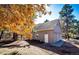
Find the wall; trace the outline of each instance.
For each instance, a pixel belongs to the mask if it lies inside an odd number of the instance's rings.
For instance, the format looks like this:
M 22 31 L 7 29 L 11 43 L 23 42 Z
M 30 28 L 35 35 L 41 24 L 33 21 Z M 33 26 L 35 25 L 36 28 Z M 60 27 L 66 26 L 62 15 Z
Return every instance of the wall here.
M 59 24 L 57 24 L 54 29 L 54 40 L 55 42 L 61 40 L 62 38 L 62 34 L 61 29 Z
M 44 42 L 44 36 L 45 34 L 48 34 L 49 43 L 52 43 L 53 40 L 54 39 L 54 33 L 53 33 L 53 30 L 39 31 L 38 32 L 33 34 L 33 38 L 37 40 L 39 40 Z M 38 35 L 38 36 L 37 35 Z M 37 36 L 37 37 L 36 37 Z

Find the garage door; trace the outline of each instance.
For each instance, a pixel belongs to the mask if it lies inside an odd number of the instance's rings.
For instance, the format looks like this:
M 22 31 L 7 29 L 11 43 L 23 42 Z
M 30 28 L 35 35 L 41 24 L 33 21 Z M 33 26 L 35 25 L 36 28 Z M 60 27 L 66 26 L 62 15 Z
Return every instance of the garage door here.
M 45 43 L 48 43 L 48 34 L 45 34 L 44 37 Z

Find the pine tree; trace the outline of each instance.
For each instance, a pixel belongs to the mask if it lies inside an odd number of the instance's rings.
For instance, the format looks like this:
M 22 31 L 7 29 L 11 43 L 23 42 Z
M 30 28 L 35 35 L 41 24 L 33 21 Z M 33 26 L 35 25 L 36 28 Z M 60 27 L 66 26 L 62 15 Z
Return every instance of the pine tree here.
M 69 4 L 65 4 L 62 9 L 59 13 L 60 14 L 60 18 L 61 18 L 63 22 L 64 20 L 64 24 L 63 29 L 65 30 L 63 30 L 67 39 L 69 40 L 69 36 L 70 38 L 69 33 L 71 28 L 72 20 L 74 20 L 74 15 L 71 13 L 74 11 L 71 5 Z
M 47 18 L 44 22 L 45 23 L 49 21 Z
M 79 33 L 79 21 L 77 21 L 77 27 L 76 25 L 77 31 L 76 31 L 78 35 Z

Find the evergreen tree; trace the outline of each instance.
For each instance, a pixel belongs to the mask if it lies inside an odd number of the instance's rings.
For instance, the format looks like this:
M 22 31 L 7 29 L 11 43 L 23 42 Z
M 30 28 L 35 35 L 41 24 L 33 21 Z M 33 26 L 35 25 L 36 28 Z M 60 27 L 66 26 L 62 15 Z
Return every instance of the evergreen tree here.
M 74 15 L 72 14 L 73 10 L 72 6 L 69 4 L 65 4 L 62 9 L 59 13 L 60 14 L 60 18 L 61 18 L 63 22 L 64 20 L 64 24 L 63 29 L 65 30 L 63 30 L 67 39 L 69 39 L 70 35 L 69 35 L 71 31 L 70 30 L 72 26 L 70 25 L 74 22 L 72 22 L 74 19 Z
M 49 20 L 46 19 L 44 22 L 45 23 L 49 21 Z
M 79 33 L 79 21 L 77 21 L 77 27 L 76 25 L 77 31 L 76 31 L 78 35 Z

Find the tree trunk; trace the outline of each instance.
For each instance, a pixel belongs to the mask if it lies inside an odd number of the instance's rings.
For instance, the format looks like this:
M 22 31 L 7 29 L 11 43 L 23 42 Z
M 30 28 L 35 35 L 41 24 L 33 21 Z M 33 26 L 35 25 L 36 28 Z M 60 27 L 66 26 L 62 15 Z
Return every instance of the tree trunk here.
M 21 40 L 23 40 L 22 34 L 21 36 Z
M 17 35 L 18 37 L 17 33 L 13 33 L 13 39 L 16 40 L 17 40 Z
M 4 30 L 1 31 L 0 40 L 1 40 Z
M 66 32 L 66 36 L 69 41 L 69 23 L 67 15 L 66 17 L 66 22 L 65 20 L 66 24 L 66 28 L 65 26 L 66 31 L 64 32 Z

